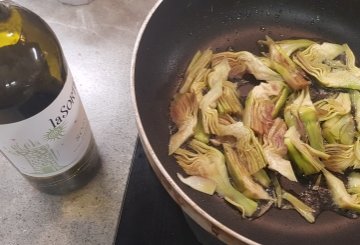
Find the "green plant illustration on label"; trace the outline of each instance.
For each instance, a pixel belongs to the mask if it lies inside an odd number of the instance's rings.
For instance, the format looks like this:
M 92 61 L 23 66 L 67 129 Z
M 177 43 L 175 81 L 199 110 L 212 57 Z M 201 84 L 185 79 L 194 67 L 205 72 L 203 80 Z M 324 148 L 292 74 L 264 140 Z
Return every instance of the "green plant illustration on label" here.
M 60 139 L 65 135 L 64 132 L 66 128 L 66 127 L 65 123 L 62 123 L 62 124 L 56 127 L 49 129 L 48 132 L 45 133 L 44 138 L 45 140 L 50 141 L 54 141 L 58 139 Z
M 21 146 L 17 144 L 11 146 L 11 150 L 8 150 L 8 152 L 15 155 L 24 157 L 28 163 L 32 168 L 35 174 L 46 174 L 58 171 L 63 167 L 58 164 L 56 155 L 55 154 L 48 144 L 42 145 L 39 143 L 35 143 L 29 140 L 29 142 Z

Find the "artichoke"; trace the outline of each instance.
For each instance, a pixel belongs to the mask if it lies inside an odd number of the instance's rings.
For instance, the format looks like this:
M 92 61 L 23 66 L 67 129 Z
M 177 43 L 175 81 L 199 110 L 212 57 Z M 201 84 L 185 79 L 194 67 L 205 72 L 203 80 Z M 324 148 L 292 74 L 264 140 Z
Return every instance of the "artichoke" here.
M 234 188 L 231 184 L 227 172 L 224 155 L 220 151 L 197 140 L 191 140 L 188 146 L 194 151 L 191 151 L 180 148 L 175 151 L 175 157 L 178 163 L 188 175 L 197 176 L 208 179 L 216 184 L 216 192 L 226 200 L 238 208 L 242 212 L 243 216 L 249 217 L 253 215 L 257 209 L 257 203 L 254 201 L 248 198 Z
M 186 71 L 184 81 L 179 91 L 180 94 L 186 93 L 190 91 L 190 88 L 195 78 L 198 76 L 199 72 L 208 67 L 210 64 L 213 53 L 212 51 L 208 49 L 203 52 L 199 51 L 195 54 Z
M 218 111 L 215 109 L 217 101 L 223 94 L 223 85 L 224 81 L 227 81 L 228 76 L 230 69 L 229 65 L 226 59 L 225 59 L 214 67 L 212 72 L 209 73 L 208 78 L 208 84 L 210 89 L 204 96 L 200 102 L 200 106 L 202 118 L 202 121 L 205 133 L 209 133 L 216 134 L 218 126 Z
M 332 118 L 336 116 L 342 116 L 347 114 L 350 113 L 351 109 L 351 104 L 350 95 L 347 93 L 339 93 L 333 98 L 328 98 L 315 102 L 314 105 L 316 109 L 318 115 L 319 121 L 325 121 Z
M 239 157 L 235 149 L 229 144 L 223 144 L 226 161 L 227 166 L 231 177 L 234 184 L 243 194 L 252 199 L 260 199 L 267 200 L 271 199 L 268 193 L 258 184 L 253 180 L 250 174 L 247 170 L 244 164 Z
M 288 149 L 289 156 L 297 166 L 300 171 L 305 175 L 309 175 L 312 174 L 317 173 L 323 169 L 324 167 L 323 163 L 320 160 L 320 158 L 324 159 L 328 159 L 330 155 L 317 150 L 306 144 L 300 140 L 300 134 L 297 132 L 295 127 L 290 127 L 286 133 L 284 142 Z
M 169 145 L 169 155 L 173 154 L 180 146 L 194 134 L 194 129 L 197 124 L 198 112 L 198 108 L 199 106 L 197 102 L 195 94 L 191 93 L 186 93 L 184 94 L 178 94 L 172 102 L 170 108 L 170 116 L 172 120 L 175 124 L 177 128 L 177 132 L 171 135 Z
M 266 36 L 266 41 L 259 41 L 263 44 L 267 45 L 269 49 L 268 57 L 270 58 L 270 67 L 279 73 L 292 90 L 300 90 L 306 88 L 310 84 L 309 80 L 305 77 L 305 73 L 293 62 L 287 53 L 293 51 L 294 47 L 290 48 L 288 47 L 285 52 L 281 47 L 286 45 L 280 45 L 272 40 L 270 37 Z M 296 48 L 301 47 L 306 47 L 307 43 L 303 43 L 302 45 L 296 44 Z
M 289 91 L 288 87 L 282 82 L 276 82 L 270 81 L 267 83 L 262 83 L 251 90 L 247 97 L 245 104 L 245 108 L 244 112 L 243 119 L 244 124 L 254 130 L 257 134 L 262 135 L 267 134 L 274 122 L 274 119 L 282 108 L 287 98 Z
M 296 53 L 293 59 L 295 63 L 302 67 L 306 72 L 313 76 L 324 86 L 333 88 L 360 89 L 360 69 L 355 66 L 355 57 L 348 45 L 346 44 L 341 45 L 332 43 L 325 42 L 321 44 L 314 43 L 305 50 Z

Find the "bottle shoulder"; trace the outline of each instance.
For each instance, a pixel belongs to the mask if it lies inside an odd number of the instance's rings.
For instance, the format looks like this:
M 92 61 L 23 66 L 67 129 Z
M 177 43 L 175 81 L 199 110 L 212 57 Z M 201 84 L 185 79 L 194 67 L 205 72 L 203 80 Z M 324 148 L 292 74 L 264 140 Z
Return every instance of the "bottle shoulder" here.
M 0 37 L 0 41 L 9 45 L 0 46 L 0 124 L 15 122 L 32 116 L 46 108 L 58 95 L 62 89 L 66 80 L 67 74 L 67 68 L 61 47 L 55 35 L 49 26 L 38 16 L 30 11 L 16 5 L 9 5 L 7 13 L 0 2 Z M 4 39 L 12 35 L 16 36 L 8 41 Z M 18 38 L 17 43 L 13 43 L 16 38 Z

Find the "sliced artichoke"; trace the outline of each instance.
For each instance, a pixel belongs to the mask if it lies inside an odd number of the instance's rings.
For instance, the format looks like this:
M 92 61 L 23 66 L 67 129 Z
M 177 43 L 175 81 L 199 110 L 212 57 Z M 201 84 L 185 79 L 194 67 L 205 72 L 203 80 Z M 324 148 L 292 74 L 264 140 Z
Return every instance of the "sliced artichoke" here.
M 170 115 L 171 119 L 175 124 L 177 128 L 177 132 L 171 135 L 169 145 L 169 155 L 173 154 L 180 146 L 194 134 L 194 129 L 197 124 L 198 110 L 199 105 L 198 105 L 195 94 L 191 93 L 186 93 L 184 94 L 178 94 L 175 98 L 171 104 L 170 109 Z
M 283 40 L 274 42 L 281 48 L 281 49 L 284 53 L 285 54 L 289 57 L 296 51 L 306 48 L 315 43 L 316 42 L 306 39 L 294 39 L 292 40 Z
M 348 193 L 344 184 L 341 180 L 325 169 L 322 170 L 322 171 L 325 177 L 327 185 L 331 193 L 333 201 L 339 208 L 349 210 L 360 212 L 360 203 L 358 198 L 356 198 L 356 195 L 351 195 Z
M 275 82 L 271 81 L 267 83 L 262 83 L 251 90 L 246 99 L 245 108 L 243 116 L 243 120 L 244 124 L 254 130 L 257 134 L 262 135 L 267 134 L 273 124 L 275 118 L 283 106 L 287 98 L 288 92 L 289 91 L 286 85 L 281 82 Z
M 328 98 L 315 102 L 314 105 L 315 107 L 320 121 L 325 121 L 332 118 L 336 116 L 342 116 L 347 114 L 350 113 L 351 109 L 351 104 L 350 95 L 347 93 L 340 93 L 333 98 Z
M 321 171 L 324 167 L 323 163 L 320 160 L 320 158 L 324 159 L 328 159 L 329 155 L 313 148 L 306 144 L 300 140 L 300 134 L 296 131 L 295 127 L 290 127 L 285 135 L 285 145 L 287 146 L 289 155 L 290 157 L 297 166 L 300 171 L 305 175 L 317 173 Z
M 285 122 L 281 118 L 277 118 L 269 132 L 269 134 L 264 136 L 264 146 L 263 144 L 264 153 L 268 163 L 268 167 L 273 170 L 278 172 L 285 177 L 292 181 L 297 181 L 295 174 L 291 165 L 291 162 L 283 158 L 287 154 L 287 149 L 284 143 L 284 136 L 287 130 Z
M 184 81 L 179 91 L 181 94 L 186 93 L 190 91 L 190 88 L 195 78 L 198 76 L 199 72 L 205 68 L 207 68 L 210 64 L 213 53 L 211 50 L 208 49 L 203 52 L 199 51 L 195 54 L 186 71 Z
M 351 114 L 347 114 L 343 116 L 336 116 L 326 121 L 322 124 L 322 133 L 325 140 L 329 143 L 334 144 L 334 143 L 345 144 L 349 145 L 353 144 L 355 135 L 355 123 L 353 118 Z
M 313 76 L 324 86 L 333 88 L 360 89 L 360 71 L 355 65 L 355 60 L 354 55 L 347 44 L 342 45 L 325 42 L 321 44 L 316 43 L 309 46 L 306 50 L 296 53 L 293 60 L 308 73 Z
M 243 112 L 243 108 L 240 102 L 239 97 L 237 90 L 237 86 L 236 83 L 228 82 L 230 81 L 225 81 L 223 84 L 223 91 L 222 95 L 218 100 L 218 102 L 217 107 L 220 114 L 230 114 L 234 115 L 241 116 Z
M 249 173 L 252 175 L 264 168 L 267 164 L 262 147 L 254 133 L 251 129 L 247 127 L 241 122 L 238 122 L 233 124 L 227 125 L 220 125 L 219 130 L 218 136 L 231 136 L 237 139 L 234 146 L 239 154 L 239 158 L 242 159 Z
M 301 68 L 296 65 L 282 48 L 282 46 L 273 41 L 270 37 L 266 36 L 266 41 L 259 41 L 263 44 L 267 45 L 269 48 L 269 53 L 268 57 L 270 58 L 270 67 L 279 73 L 292 90 L 300 90 L 306 88 L 311 82 L 305 77 L 305 73 L 301 69 Z
M 326 144 L 325 147 L 325 151 L 330 157 L 327 159 L 323 161 L 327 169 L 328 169 L 335 172 L 342 173 L 348 168 L 352 166 L 355 160 L 354 149 L 354 145 L 334 144 Z
M 210 134 L 208 133 L 216 134 L 218 126 L 218 111 L 214 108 L 216 108 L 217 100 L 222 96 L 223 92 L 223 83 L 227 80 L 230 69 L 229 65 L 226 59 L 225 59 L 214 67 L 212 72 L 209 73 L 208 78 L 208 84 L 210 89 L 204 96 L 200 102 L 200 106 L 202 118 L 202 121 L 205 133 Z
M 267 66 L 266 62 L 263 62 L 263 59 L 252 54 L 252 53 L 245 51 L 238 52 L 225 52 L 214 55 L 212 63 L 216 65 L 219 64 L 225 57 L 229 61 L 231 69 L 230 73 L 236 73 L 232 70 L 237 69 L 241 75 L 237 75 L 241 77 L 243 74 L 248 73 L 252 74 L 257 80 L 268 81 L 283 81 L 282 77 L 277 73 L 271 69 Z M 239 68 L 233 68 L 237 66 Z
M 234 188 L 231 184 L 227 172 L 224 155 L 220 151 L 197 140 L 193 140 L 189 143 L 189 147 L 194 151 L 191 151 L 180 148 L 176 150 L 175 155 L 176 160 L 188 175 L 199 176 L 213 181 L 216 185 L 216 192 L 229 202 L 238 208 L 242 212 L 243 216 L 250 217 L 257 209 L 257 203 L 254 201 L 248 198 Z
M 226 163 L 231 177 L 234 184 L 243 194 L 252 199 L 259 199 L 268 200 L 272 199 L 266 191 L 258 184 L 253 180 L 250 174 L 247 170 L 246 166 L 241 160 L 238 155 L 236 150 L 229 144 L 224 143 L 223 147 L 226 159 Z

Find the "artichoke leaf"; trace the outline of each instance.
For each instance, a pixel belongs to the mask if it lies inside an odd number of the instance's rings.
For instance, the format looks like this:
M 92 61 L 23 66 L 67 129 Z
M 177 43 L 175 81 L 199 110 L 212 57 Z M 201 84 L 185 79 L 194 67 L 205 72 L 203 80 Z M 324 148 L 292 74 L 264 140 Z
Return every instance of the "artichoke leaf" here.
M 202 100 L 204 92 L 207 88 L 208 84 L 207 83 L 207 77 L 211 70 L 211 69 L 206 68 L 202 68 L 195 76 L 193 81 L 190 87 L 190 92 L 194 93 L 196 96 L 198 102 L 200 103 L 201 99 Z
M 302 140 L 306 140 L 306 135 L 304 126 L 300 119 L 299 114 L 299 109 L 303 103 L 304 97 L 305 94 L 301 92 L 302 93 L 293 93 L 289 98 L 285 106 L 284 111 L 284 119 L 288 128 L 293 127 L 295 127 L 297 132 L 300 134 Z
M 220 63 L 223 58 L 226 57 L 230 64 L 231 69 L 230 73 L 234 78 L 234 70 L 239 72 L 237 77 L 242 77 L 243 74 L 248 73 L 252 74 L 257 80 L 270 81 L 283 81 L 282 77 L 277 73 L 268 67 L 267 62 L 264 62 L 263 57 L 258 57 L 251 53 L 246 51 L 241 51 L 239 52 L 225 52 L 219 53 L 214 55 L 212 63 L 216 65 L 216 64 Z
M 227 59 L 228 62 L 230 67 L 229 76 L 230 79 L 241 79 L 246 72 L 247 67 L 245 63 L 240 61 L 237 56 L 237 53 L 233 52 L 221 52 L 213 55 L 212 60 L 211 62 L 213 66 L 215 66 L 220 63 L 223 59 Z
M 194 189 L 198 191 L 202 192 L 206 194 L 212 195 L 215 193 L 216 187 L 216 183 L 210 179 L 201 177 L 202 176 L 191 176 L 184 178 L 181 174 L 177 173 L 177 177 L 181 180 L 180 181 Z
M 296 177 L 290 161 L 287 160 L 283 158 L 273 150 L 268 148 L 264 148 L 264 153 L 268 163 L 268 168 L 273 170 L 279 173 L 283 176 L 292 181 L 297 182 L 297 178 Z
M 282 157 L 286 156 L 287 150 L 287 149 L 284 142 L 284 136 L 287 130 L 287 127 L 283 119 L 279 118 L 274 119 L 274 123 L 270 129 L 268 134 L 264 135 L 263 139 L 264 145 L 263 143 L 263 148 L 270 148 L 276 153 Z

